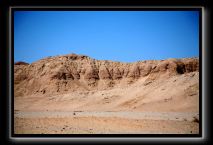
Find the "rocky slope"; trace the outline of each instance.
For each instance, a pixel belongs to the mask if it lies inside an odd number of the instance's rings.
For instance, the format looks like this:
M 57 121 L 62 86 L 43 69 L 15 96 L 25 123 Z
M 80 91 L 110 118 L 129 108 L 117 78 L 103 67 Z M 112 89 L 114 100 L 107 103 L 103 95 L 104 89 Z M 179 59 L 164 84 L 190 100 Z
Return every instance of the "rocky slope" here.
M 48 96 L 58 94 L 66 94 L 72 92 L 79 91 L 102 90 L 111 89 L 117 87 L 125 87 L 134 84 L 139 80 L 145 78 L 142 85 L 147 85 L 161 78 L 165 80 L 174 76 L 181 76 L 181 75 L 199 71 L 199 58 L 172 59 L 162 60 L 158 60 L 140 61 L 132 63 L 126 63 L 116 62 L 104 60 L 96 60 L 91 58 L 87 56 L 81 55 L 71 54 L 69 55 L 59 56 L 53 57 L 49 57 L 30 64 L 23 62 L 16 62 L 14 65 L 14 97 L 20 97 L 32 95 L 46 95 Z
M 81 55 L 71 54 L 63 56 L 49 57 L 30 64 L 23 62 L 16 62 L 14 66 L 14 127 L 15 133 L 40 134 L 76 134 L 83 133 L 105 134 L 121 133 L 158 134 L 199 134 L 199 58 L 174 59 L 142 61 L 131 63 L 125 63 L 99 60 L 95 60 L 87 56 Z

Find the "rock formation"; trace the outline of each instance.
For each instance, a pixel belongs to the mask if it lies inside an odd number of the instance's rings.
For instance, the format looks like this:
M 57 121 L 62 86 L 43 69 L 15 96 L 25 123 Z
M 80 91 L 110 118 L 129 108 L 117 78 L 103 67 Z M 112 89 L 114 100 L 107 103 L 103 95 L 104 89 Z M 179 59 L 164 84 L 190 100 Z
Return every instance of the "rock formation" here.
M 158 78 L 156 77 L 179 75 L 196 71 L 199 71 L 199 58 L 170 59 L 166 60 L 158 60 L 140 61 L 132 63 L 126 63 L 116 62 L 104 60 L 96 60 L 84 55 L 69 54 L 71 55 L 58 56 L 45 58 L 31 64 L 23 62 L 16 62 L 14 65 L 14 93 L 15 97 L 20 97 L 28 95 L 39 94 L 51 95 L 59 93 L 63 93 L 72 92 L 78 90 L 100 90 L 116 86 L 117 85 L 128 85 L 131 83 L 135 83 L 138 79 L 142 78 L 147 77 L 147 83 L 151 80 Z

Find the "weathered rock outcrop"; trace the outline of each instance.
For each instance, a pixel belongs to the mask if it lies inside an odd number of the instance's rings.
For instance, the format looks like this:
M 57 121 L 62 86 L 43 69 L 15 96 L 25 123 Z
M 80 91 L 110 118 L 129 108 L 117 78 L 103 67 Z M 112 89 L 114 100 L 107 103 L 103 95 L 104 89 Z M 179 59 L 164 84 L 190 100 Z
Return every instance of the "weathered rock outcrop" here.
M 18 62 L 13 63 L 16 65 L 28 65 L 28 63 L 22 61 L 18 61 Z
M 142 78 L 147 77 L 147 80 L 154 79 L 162 75 L 166 76 L 175 75 L 180 75 L 191 72 L 195 71 L 199 71 L 199 58 L 174 59 L 162 60 L 139 61 L 134 63 L 127 63 L 115 62 L 103 60 L 95 60 L 87 56 L 83 55 L 70 54 L 70 55 L 51 57 L 45 58 L 31 64 L 26 63 L 22 62 L 18 62 L 14 64 L 14 91 L 16 97 L 40 93 L 48 95 L 49 94 L 61 93 L 69 91 L 73 91 L 81 89 L 83 90 L 98 89 L 102 89 L 107 87 L 103 85 L 105 84 L 109 87 L 113 87 L 117 84 L 128 85 L 129 81 L 133 83 Z M 99 83 L 101 82 L 107 82 L 105 83 Z

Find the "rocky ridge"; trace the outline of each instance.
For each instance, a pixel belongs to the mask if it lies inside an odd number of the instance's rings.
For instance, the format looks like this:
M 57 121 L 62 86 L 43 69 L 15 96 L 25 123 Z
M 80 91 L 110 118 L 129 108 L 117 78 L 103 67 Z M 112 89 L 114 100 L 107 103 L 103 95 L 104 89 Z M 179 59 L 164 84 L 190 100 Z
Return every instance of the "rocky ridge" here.
M 84 55 L 69 54 L 69 55 L 50 57 L 46 58 L 30 64 L 23 62 L 18 62 L 14 64 L 14 93 L 15 97 L 20 97 L 30 95 L 41 94 L 46 95 L 61 94 L 76 91 L 82 91 L 99 90 L 110 89 L 117 86 L 127 86 L 133 84 L 138 80 L 142 78 L 146 78 L 145 85 L 159 78 L 166 78 L 171 76 L 180 75 L 192 72 L 199 71 L 199 59 L 197 58 L 170 59 L 164 60 L 156 60 L 140 61 L 132 63 L 128 63 L 116 62 L 105 60 L 96 60 Z

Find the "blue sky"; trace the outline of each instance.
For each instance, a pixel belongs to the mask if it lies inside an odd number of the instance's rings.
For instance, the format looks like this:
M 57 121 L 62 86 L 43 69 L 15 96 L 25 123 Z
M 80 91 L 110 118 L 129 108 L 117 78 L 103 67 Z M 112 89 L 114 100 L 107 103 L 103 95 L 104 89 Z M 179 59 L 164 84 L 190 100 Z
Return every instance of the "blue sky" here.
M 93 58 L 101 60 L 109 60 L 127 62 L 133 62 L 141 60 L 145 60 L 174 58 L 195 57 L 199 56 L 199 11 L 15 11 L 14 16 L 14 61 L 23 61 L 31 63 L 45 57 L 59 55 L 74 53 L 87 55 Z

